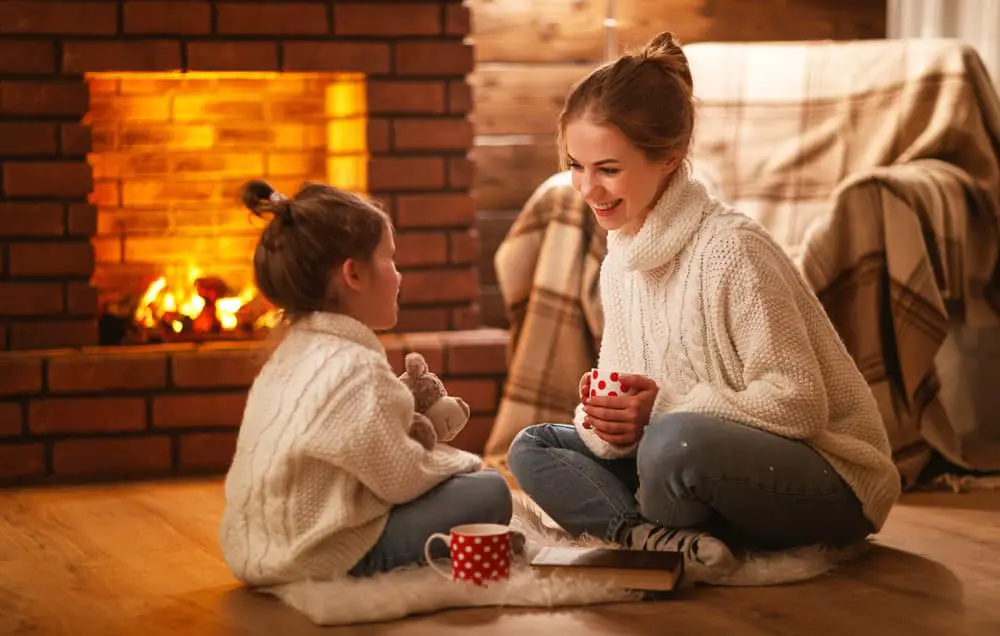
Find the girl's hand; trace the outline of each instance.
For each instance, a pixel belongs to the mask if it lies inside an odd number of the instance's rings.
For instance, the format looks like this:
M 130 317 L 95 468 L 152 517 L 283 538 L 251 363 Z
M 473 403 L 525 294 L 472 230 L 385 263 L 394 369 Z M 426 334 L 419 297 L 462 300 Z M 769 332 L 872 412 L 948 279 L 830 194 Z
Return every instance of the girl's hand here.
M 621 376 L 621 386 L 636 390 L 633 395 L 586 397 L 583 402 L 587 418 L 583 423 L 584 427 L 593 428 L 597 436 L 609 443 L 619 445 L 632 445 L 641 439 L 644 427 L 649 423 L 653 406 L 658 392 L 658 386 L 651 379 L 633 373 Z

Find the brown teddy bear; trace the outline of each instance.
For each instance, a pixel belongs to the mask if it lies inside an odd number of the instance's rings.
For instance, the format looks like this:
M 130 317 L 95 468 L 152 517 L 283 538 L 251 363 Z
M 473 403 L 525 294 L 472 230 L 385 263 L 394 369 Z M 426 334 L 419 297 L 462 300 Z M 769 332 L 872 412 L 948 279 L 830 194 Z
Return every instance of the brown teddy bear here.
M 398 378 L 414 393 L 415 413 L 411 426 L 410 435 L 429 450 L 438 442 L 445 442 L 453 440 L 469 421 L 470 408 L 461 398 L 448 395 L 445 386 L 438 376 L 429 371 L 425 358 L 420 353 L 412 352 L 405 356 L 405 371 Z

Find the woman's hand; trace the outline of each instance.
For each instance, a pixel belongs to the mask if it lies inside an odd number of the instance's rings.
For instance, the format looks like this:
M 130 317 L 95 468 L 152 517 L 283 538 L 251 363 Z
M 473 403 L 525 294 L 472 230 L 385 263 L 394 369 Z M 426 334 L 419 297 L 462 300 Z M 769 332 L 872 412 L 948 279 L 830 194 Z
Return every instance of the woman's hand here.
M 635 393 L 631 395 L 589 397 L 589 380 L 583 393 L 582 400 L 587 417 L 582 426 L 588 428 L 593 428 L 597 436 L 609 443 L 619 445 L 628 445 L 636 443 L 641 439 L 644 427 L 649 423 L 653 406 L 658 392 L 658 386 L 650 379 L 634 373 L 621 376 L 622 389 L 634 389 Z

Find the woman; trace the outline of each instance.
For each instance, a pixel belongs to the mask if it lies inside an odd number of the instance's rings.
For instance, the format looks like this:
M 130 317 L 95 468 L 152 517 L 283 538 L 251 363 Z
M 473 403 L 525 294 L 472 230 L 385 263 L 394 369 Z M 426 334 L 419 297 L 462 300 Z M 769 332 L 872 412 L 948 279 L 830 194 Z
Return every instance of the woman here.
M 621 374 L 632 395 L 591 398 L 588 373 L 581 380 L 581 401 L 572 425 L 544 424 L 527 428 L 513 442 L 508 455 L 510 469 L 525 492 L 571 535 L 588 534 L 632 549 L 681 550 L 689 562 L 725 569 L 735 567 L 734 547 L 777 549 L 809 544 L 847 545 L 880 530 L 901 489 L 875 399 L 821 306 L 785 253 L 759 224 L 712 197 L 692 173 L 687 159 L 694 121 L 693 82 L 685 56 L 670 33 L 662 33 L 636 55 L 627 55 L 594 71 L 573 88 L 559 119 L 559 143 L 574 184 L 608 233 L 608 254 L 602 265 L 600 284 L 605 321 L 598 367 Z

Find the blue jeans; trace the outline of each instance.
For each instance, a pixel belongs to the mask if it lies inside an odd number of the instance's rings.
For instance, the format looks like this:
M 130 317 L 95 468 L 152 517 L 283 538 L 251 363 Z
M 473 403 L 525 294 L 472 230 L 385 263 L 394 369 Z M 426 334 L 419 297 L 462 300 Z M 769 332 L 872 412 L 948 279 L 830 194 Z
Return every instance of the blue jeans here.
M 555 521 L 574 537 L 584 533 L 613 542 L 620 541 L 622 530 L 644 521 L 675 528 L 706 529 L 732 546 L 777 549 L 817 543 L 845 545 L 862 539 L 874 530 L 855 495 L 823 457 L 806 444 L 740 424 L 690 412 L 655 416 L 646 428 L 634 459 L 604 460 L 593 455 L 571 425 L 544 424 L 524 429 L 514 440 L 508 454 L 509 467 L 521 488 Z
M 366 576 L 425 561 L 424 548 L 427 538 L 434 533 L 448 533 L 452 527 L 465 524 L 478 523 L 509 524 L 512 514 L 512 500 L 510 490 L 504 477 L 492 469 L 479 472 L 455 475 L 413 501 L 394 507 L 382 534 L 376 544 L 350 571 L 351 576 Z M 441 542 L 434 542 L 430 555 L 435 559 L 448 557 L 448 546 Z

